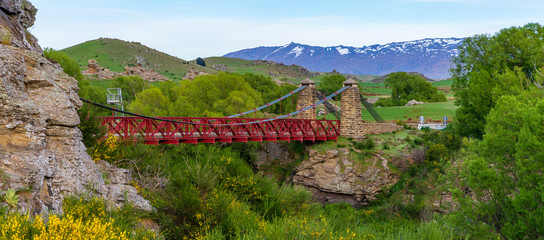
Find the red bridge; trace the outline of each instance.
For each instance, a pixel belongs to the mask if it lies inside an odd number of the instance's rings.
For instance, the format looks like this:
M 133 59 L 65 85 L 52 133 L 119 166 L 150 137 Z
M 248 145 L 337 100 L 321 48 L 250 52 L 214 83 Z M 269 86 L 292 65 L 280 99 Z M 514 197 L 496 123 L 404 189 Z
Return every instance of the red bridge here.
M 123 140 L 136 141 L 140 141 L 146 144 L 168 144 L 191 143 L 195 144 L 201 142 L 206 143 L 225 142 L 229 143 L 233 142 L 264 141 L 297 141 L 336 140 L 340 134 L 340 120 L 290 119 L 279 119 L 271 121 L 264 121 L 260 118 L 206 118 L 184 117 L 170 117 L 160 118 L 167 121 L 155 119 L 136 117 L 103 117 L 102 125 L 107 127 L 108 134 L 116 136 Z M 258 123 L 247 124 L 251 122 L 256 122 Z

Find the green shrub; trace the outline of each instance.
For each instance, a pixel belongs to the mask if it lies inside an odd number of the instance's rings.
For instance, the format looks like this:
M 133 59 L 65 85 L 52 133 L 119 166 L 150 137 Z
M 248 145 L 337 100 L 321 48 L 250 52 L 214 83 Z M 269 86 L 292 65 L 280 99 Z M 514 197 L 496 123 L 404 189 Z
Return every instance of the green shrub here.
M 56 51 L 50 48 L 45 48 L 44 51 L 44 56 L 59 63 L 63 69 L 66 74 L 73 77 L 77 80 L 80 81 L 84 78 L 79 67 L 79 66 L 75 60 L 71 58 L 65 53 L 61 51 Z
M 430 162 L 434 162 L 434 161 L 438 162 L 442 162 L 442 161 L 447 155 L 448 151 L 446 147 L 442 144 L 432 144 L 427 150 L 425 155 L 425 159 Z
M 375 148 L 375 143 L 373 139 L 371 138 L 366 138 L 366 139 L 360 142 L 357 142 L 356 146 L 355 144 L 355 148 L 361 150 L 365 149 L 366 150 L 370 150 Z
M 399 106 L 405 105 L 408 101 L 413 100 L 421 101 L 426 102 L 444 102 L 447 100 L 445 94 L 438 91 L 437 87 L 434 86 L 421 77 L 415 75 L 411 75 L 405 72 L 398 72 L 389 74 L 385 81 L 386 87 L 390 87 L 392 90 L 391 97 L 391 101 L 394 105 Z

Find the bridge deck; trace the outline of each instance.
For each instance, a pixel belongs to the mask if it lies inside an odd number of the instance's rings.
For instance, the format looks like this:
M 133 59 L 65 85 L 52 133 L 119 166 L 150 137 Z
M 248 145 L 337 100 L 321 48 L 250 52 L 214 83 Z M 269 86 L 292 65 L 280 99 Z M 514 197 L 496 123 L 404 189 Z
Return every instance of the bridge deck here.
M 146 144 L 168 144 L 191 143 L 195 144 L 200 142 L 209 143 L 222 142 L 275 141 L 296 141 L 337 140 L 340 130 L 340 121 L 334 120 L 292 119 L 279 119 L 272 121 L 261 122 L 250 124 L 243 124 L 245 123 L 266 120 L 259 118 L 205 118 L 183 117 L 166 117 L 161 119 L 176 121 L 185 123 L 170 122 L 138 117 L 104 117 L 102 121 L 102 125 L 107 127 L 108 135 L 113 135 L 118 137 L 123 140 L 136 141 L 140 141 Z

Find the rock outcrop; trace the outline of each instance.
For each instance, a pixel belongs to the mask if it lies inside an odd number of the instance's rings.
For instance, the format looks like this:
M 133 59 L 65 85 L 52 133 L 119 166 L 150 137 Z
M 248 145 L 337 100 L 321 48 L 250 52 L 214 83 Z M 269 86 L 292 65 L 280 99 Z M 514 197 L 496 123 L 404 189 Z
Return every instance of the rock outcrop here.
M 138 67 L 134 67 L 126 66 L 122 75 L 133 76 L 138 76 L 142 78 L 147 81 L 151 82 L 168 81 L 169 79 L 156 72 L 153 70 L 147 70 L 140 65 L 136 66 Z
M 27 29 L 34 25 L 35 17 L 37 10 L 31 3 L 26 0 L 0 0 L 0 41 L 2 44 L 9 45 L 19 48 L 42 52 L 42 48 L 38 45 L 37 40 Z
M 413 99 L 413 100 L 410 101 L 405 104 L 405 106 L 410 106 L 424 104 L 424 102 L 418 101 Z
M 228 70 L 227 65 L 223 64 L 214 64 L 212 68 L 218 71 L 229 72 L 229 68 Z
M 293 183 L 303 185 L 310 189 L 313 193 L 315 199 L 323 203 L 332 203 L 345 202 L 357 207 L 368 205 L 371 201 L 376 200 L 376 196 L 386 187 L 392 185 L 398 181 L 398 175 L 393 172 L 389 169 L 387 160 L 377 155 L 370 159 L 364 160 L 366 163 L 356 162 L 349 158 L 349 150 L 344 148 L 336 150 L 329 150 L 324 153 L 320 153 L 314 150 L 310 150 L 308 159 L 304 161 L 295 168 L 295 174 L 293 178 Z
M 120 205 L 127 201 L 133 202 L 136 207 L 145 210 L 152 210 L 151 204 L 138 194 L 136 189 L 123 181 L 107 184 L 102 175 L 122 171 L 115 168 L 102 168 L 92 160 L 82 142 L 82 134 L 78 127 L 80 122 L 76 109 L 82 106 L 77 94 L 78 89 L 76 80 L 64 73 L 60 65 L 43 57 L 38 46 L 31 47 L 23 44 L 14 46 L 0 45 L 0 174 L 5 181 L 0 181 L 0 189 L 12 188 L 19 191 L 22 200 L 20 204 L 23 209 L 38 212 L 60 209 L 64 196 L 87 193 L 102 196 L 115 205 Z M 25 4 L 25 9 L 32 9 L 27 1 L 4 1 L 0 2 L 2 15 L 13 14 L 6 10 L 6 6 Z M 33 15 L 20 17 L 33 19 Z M 21 23 L 17 29 L 27 26 Z M 17 19 L 19 15 L 14 15 L 13 18 Z
M 192 80 L 196 77 L 199 76 L 208 74 L 205 72 L 200 72 L 196 70 L 193 68 L 189 68 L 189 70 L 187 74 L 182 78 L 185 80 Z
M 163 76 L 157 72 L 153 70 L 148 70 L 142 67 L 142 65 L 138 65 L 137 67 L 133 67 L 127 66 L 124 68 L 124 72 L 120 73 L 114 72 L 106 68 L 100 66 L 95 59 L 88 59 L 88 66 L 86 70 L 81 73 L 87 76 L 91 76 L 98 79 L 112 79 L 121 76 L 138 76 L 142 78 L 147 81 L 153 82 L 162 81 L 168 81 L 169 79 Z
M 94 75 L 99 79 L 112 79 L 121 76 L 121 74 L 116 72 L 114 72 L 106 68 L 100 67 L 96 60 L 94 59 L 89 59 L 88 62 L 88 68 L 84 71 L 81 73 L 84 75 L 91 76 L 89 75 Z

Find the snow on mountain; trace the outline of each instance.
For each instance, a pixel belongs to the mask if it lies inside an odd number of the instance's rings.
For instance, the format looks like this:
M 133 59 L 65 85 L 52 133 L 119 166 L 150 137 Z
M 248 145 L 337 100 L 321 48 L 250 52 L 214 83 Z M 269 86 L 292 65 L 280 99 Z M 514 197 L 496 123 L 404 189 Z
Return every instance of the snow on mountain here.
M 240 58 L 250 60 L 266 60 L 299 65 L 313 71 L 329 72 L 335 69 L 339 72 L 350 74 L 384 75 L 393 72 L 402 71 L 422 73 L 426 76 L 435 79 L 444 79 L 449 77 L 450 59 L 460 54 L 457 48 L 462 42 L 464 38 L 429 38 L 419 40 L 389 43 L 384 45 L 374 45 L 359 47 L 336 46 L 326 47 L 312 46 L 294 43 L 276 47 L 260 47 L 242 50 L 226 54 L 225 57 Z

